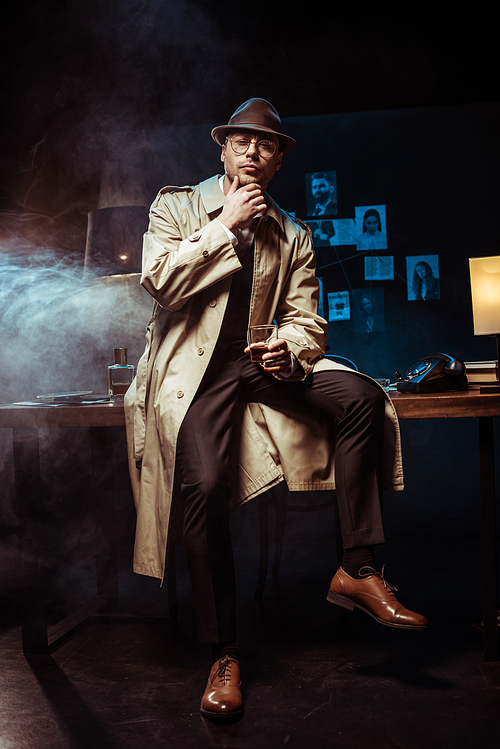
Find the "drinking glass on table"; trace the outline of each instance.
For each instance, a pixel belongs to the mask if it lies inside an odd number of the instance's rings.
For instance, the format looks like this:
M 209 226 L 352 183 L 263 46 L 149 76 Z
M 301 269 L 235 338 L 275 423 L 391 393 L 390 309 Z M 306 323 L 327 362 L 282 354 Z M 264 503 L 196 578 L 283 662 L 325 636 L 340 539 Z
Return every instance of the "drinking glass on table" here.
M 248 342 L 250 349 L 250 357 L 252 362 L 262 363 L 262 356 L 269 351 L 268 345 L 273 341 L 277 340 L 278 336 L 278 325 L 261 325 L 259 326 L 250 326 L 248 329 Z

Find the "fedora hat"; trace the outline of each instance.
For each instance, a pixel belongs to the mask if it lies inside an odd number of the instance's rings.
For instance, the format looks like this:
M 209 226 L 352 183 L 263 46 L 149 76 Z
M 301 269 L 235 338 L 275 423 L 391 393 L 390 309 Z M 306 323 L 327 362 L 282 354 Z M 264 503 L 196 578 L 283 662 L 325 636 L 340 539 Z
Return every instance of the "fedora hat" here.
M 278 135 L 283 152 L 288 152 L 295 148 L 297 141 L 283 133 L 281 120 L 275 108 L 267 100 L 260 98 L 252 98 L 243 103 L 233 114 L 227 124 L 214 128 L 211 133 L 212 137 L 219 145 L 223 145 L 228 133 L 240 130 L 253 131 L 270 135 Z

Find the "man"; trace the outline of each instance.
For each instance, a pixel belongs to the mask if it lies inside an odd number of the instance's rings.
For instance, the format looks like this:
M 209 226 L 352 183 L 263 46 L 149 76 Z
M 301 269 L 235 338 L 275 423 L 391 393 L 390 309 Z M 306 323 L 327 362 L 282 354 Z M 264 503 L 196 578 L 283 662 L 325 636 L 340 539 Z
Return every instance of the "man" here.
M 314 208 L 311 216 L 315 217 L 337 215 L 337 204 L 334 199 L 335 186 L 331 177 L 328 173 L 319 172 L 312 175 L 311 180 L 311 191 L 314 203 Z
M 364 295 L 361 300 L 361 304 L 363 317 L 366 327 L 366 331 L 371 333 L 374 329 L 375 320 L 373 314 L 373 306 L 372 301 L 370 297 Z
M 142 284 L 157 301 L 148 330 L 146 351 L 139 363 L 136 381 L 125 396 L 131 473 L 137 512 L 134 570 L 163 579 L 171 505 L 182 512 L 184 544 L 190 573 L 200 641 L 211 643 L 213 663 L 200 708 L 204 715 L 215 718 L 241 715 L 243 709 L 235 616 L 234 567 L 228 521 L 229 509 L 285 479 L 290 489 L 333 489 L 333 450 L 335 446 L 335 477 L 344 548 L 343 564 L 332 580 L 328 600 L 351 610 L 355 605 L 389 627 L 425 629 L 426 619 L 403 608 L 375 567 L 372 545 L 384 542 L 379 498 L 383 480 L 388 488 L 403 488 L 397 420 L 390 401 L 375 382 L 324 359 L 327 322 L 317 315 L 318 292 L 310 230 L 281 210 L 264 191 L 295 141 L 284 133 L 277 111 L 264 99 L 251 99 L 238 108 L 227 124 L 213 129 L 212 136 L 221 147 L 224 173 L 193 187 L 164 187 L 151 207 L 149 232 L 145 233 Z M 280 336 L 269 347 L 262 365 L 251 362 L 246 338 L 248 325 L 270 324 L 275 319 Z

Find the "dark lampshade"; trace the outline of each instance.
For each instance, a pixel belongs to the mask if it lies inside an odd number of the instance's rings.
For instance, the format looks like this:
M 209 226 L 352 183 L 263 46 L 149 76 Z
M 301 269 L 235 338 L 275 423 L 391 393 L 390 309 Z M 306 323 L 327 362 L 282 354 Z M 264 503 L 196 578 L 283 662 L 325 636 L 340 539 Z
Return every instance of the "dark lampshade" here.
M 88 219 L 84 269 L 98 275 L 108 275 L 134 273 L 141 272 L 142 238 L 148 227 L 149 208 L 145 206 L 119 206 L 99 209 L 89 212 Z

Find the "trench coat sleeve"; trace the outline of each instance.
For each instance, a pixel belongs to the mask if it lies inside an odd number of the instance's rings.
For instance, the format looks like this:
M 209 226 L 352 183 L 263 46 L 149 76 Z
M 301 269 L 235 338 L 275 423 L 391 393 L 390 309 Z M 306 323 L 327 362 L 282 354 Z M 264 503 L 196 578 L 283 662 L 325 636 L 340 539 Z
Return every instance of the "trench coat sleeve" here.
M 206 216 L 205 223 L 187 236 L 185 227 L 189 224 L 189 217 L 183 215 L 189 211 L 189 206 L 182 205 L 183 192 L 178 193 L 159 194 L 151 208 L 149 228 L 144 237 L 143 250 L 143 261 L 141 283 L 161 306 L 173 312 L 178 311 L 192 297 L 237 271 L 242 267 L 232 243 L 221 223 Z
M 302 380 L 310 374 L 316 361 L 324 356 L 327 336 L 327 322 L 317 314 L 319 297 L 319 284 L 315 275 L 316 261 L 309 233 L 302 231 L 296 239 L 297 246 L 285 286 L 279 300 L 275 315 L 279 328 L 279 337 L 285 340 L 301 365 L 287 380 Z M 281 375 L 277 374 L 277 379 L 285 379 Z

